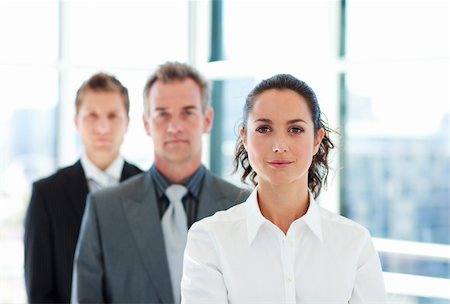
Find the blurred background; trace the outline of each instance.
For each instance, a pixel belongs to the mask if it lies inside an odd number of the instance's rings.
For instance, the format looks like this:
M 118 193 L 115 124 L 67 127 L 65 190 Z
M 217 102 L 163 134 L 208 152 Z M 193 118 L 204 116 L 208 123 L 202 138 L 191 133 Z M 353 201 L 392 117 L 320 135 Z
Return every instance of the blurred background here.
M 212 102 L 215 109 L 215 123 L 210 136 L 205 137 L 204 162 L 212 171 L 239 185 L 239 175 L 232 175 L 232 157 L 242 108 L 246 95 L 257 82 L 276 73 L 290 73 L 308 83 L 316 92 L 329 124 L 341 134 L 334 138 L 339 150 L 331 156 L 334 170 L 330 176 L 328 187 L 319 198 L 320 204 L 360 223 L 370 230 L 381 258 L 390 303 L 450 303 L 450 40 L 450 2 L 445 0 L 389 1 L 338 0 L 256 1 L 249 0 L 83 1 L 42 1 L 0 0 L 0 303 L 26 303 L 23 274 L 23 222 L 33 181 L 53 173 L 59 167 L 69 165 L 78 158 L 81 146 L 73 124 L 75 91 L 94 72 L 103 71 L 114 74 L 129 89 L 131 102 L 130 125 L 122 151 L 125 157 L 145 170 L 152 164 L 152 142 L 145 134 L 142 123 L 142 90 L 147 77 L 157 65 L 168 60 L 184 61 L 193 64 L 212 81 Z

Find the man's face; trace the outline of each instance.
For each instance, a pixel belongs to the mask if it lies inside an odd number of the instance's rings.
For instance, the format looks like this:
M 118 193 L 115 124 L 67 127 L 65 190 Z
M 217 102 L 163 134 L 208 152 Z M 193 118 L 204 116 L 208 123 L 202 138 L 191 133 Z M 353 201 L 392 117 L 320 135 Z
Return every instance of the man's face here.
M 163 83 L 159 81 L 155 82 L 148 93 L 147 100 L 147 113 L 144 113 L 144 124 L 148 135 L 152 137 L 154 145 L 155 161 L 157 165 L 164 166 L 176 164 L 191 163 L 196 164 L 201 162 L 202 134 L 208 133 L 212 125 L 213 113 L 211 107 L 203 111 L 201 91 L 199 85 L 191 79 L 187 79 L 182 81 L 176 81 L 168 83 Z
M 104 157 L 107 159 L 113 159 L 117 157 L 126 132 L 128 127 L 129 120 L 121 94 L 118 92 L 94 92 L 89 90 L 84 93 L 81 104 L 75 118 L 75 123 L 81 137 L 86 152 L 91 161 L 100 157 Z

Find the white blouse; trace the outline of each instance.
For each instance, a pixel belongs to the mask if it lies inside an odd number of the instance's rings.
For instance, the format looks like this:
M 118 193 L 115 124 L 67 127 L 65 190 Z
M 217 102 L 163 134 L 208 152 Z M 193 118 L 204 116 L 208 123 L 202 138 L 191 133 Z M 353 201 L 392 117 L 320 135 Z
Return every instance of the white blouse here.
M 183 278 L 181 283 L 183 304 L 222 303 L 387 303 L 386 295 L 379 258 L 367 230 L 357 223 L 319 207 L 310 193 L 310 206 L 305 215 L 292 223 L 286 235 L 277 227 L 261 215 L 257 199 L 257 189 L 255 189 L 247 201 L 228 210 L 219 212 L 194 224 L 189 231 L 187 245 L 184 257 Z

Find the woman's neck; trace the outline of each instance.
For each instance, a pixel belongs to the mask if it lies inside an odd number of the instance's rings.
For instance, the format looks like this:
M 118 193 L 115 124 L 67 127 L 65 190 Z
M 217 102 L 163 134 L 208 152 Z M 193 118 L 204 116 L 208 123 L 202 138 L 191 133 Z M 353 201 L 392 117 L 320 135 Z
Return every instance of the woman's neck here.
M 258 186 L 258 202 L 262 215 L 278 227 L 286 234 L 289 228 L 293 222 L 304 215 L 308 209 L 309 205 L 309 192 L 307 186 L 301 186 L 297 184 L 280 185 L 276 185 L 260 183 Z

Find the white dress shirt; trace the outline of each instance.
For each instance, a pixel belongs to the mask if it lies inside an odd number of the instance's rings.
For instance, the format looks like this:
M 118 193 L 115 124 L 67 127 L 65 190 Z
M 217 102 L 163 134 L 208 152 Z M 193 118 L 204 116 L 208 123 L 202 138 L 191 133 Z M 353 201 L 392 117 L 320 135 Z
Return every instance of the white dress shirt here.
M 189 231 L 187 245 L 185 252 L 182 283 L 182 303 L 187 304 L 212 303 L 216 304 L 225 303 L 371 303 L 387 303 L 380 261 L 367 229 L 348 219 L 319 207 L 310 193 L 310 206 L 305 215 L 292 223 L 286 235 L 277 227 L 261 215 L 257 199 L 256 188 L 246 202 L 195 223 Z
M 108 167 L 107 169 L 103 171 L 96 166 L 87 156 L 85 153 L 83 153 L 80 160 L 88 183 L 89 190 L 94 191 L 99 190 L 106 187 L 114 186 L 119 184 L 124 165 L 124 161 L 123 157 L 119 155 Z

